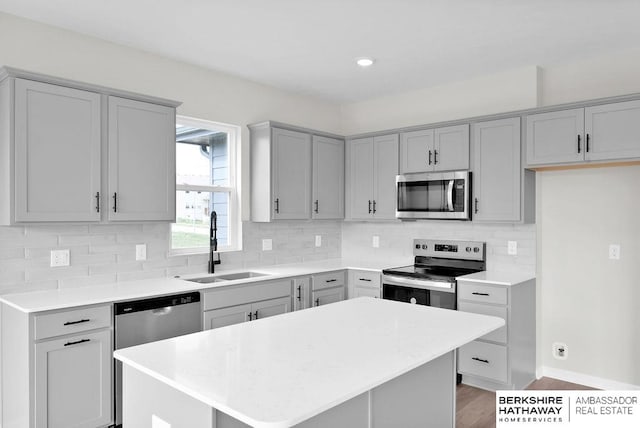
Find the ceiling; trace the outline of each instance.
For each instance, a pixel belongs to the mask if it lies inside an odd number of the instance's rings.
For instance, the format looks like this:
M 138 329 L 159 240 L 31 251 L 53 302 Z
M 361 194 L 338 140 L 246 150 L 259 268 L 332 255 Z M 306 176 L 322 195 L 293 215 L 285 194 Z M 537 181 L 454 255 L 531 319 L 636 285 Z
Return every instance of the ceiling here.
M 640 41 L 640 1 L 635 0 L 0 0 L 0 10 L 9 13 L 238 76 L 286 90 L 342 103 L 364 100 L 462 80 L 529 65 L 544 65 L 568 62 L 637 46 Z M 371 55 L 377 63 L 369 69 L 359 69 L 354 58 Z

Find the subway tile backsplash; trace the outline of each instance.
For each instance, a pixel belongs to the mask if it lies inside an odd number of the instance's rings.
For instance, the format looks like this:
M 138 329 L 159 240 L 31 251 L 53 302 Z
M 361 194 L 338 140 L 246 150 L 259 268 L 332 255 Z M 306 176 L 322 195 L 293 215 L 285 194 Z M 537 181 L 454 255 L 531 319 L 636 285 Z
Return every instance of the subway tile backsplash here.
M 142 223 L 138 224 L 42 225 L 0 227 L 0 294 L 16 292 L 98 285 L 116 282 L 207 272 L 208 254 L 170 256 L 170 225 L 163 223 Z M 373 259 L 384 262 L 412 262 L 412 238 L 433 238 L 478 240 L 487 242 L 487 266 L 489 270 L 501 270 L 535 272 L 535 225 L 485 225 L 466 222 L 445 222 L 433 221 L 369 223 L 332 221 L 288 221 L 271 223 L 243 223 L 243 252 L 221 253 L 222 265 L 216 265 L 216 271 L 251 268 L 267 265 L 313 261 L 344 256 L 353 259 Z M 70 249 L 71 266 L 50 268 L 50 250 Z M 147 244 L 147 261 L 135 261 L 135 244 Z M 518 241 L 518 256 L 507 255 L 507 240 Z M 272 239 L 273 250 L 262 251 L 262 239 Z M 375 234 L 380 237 L 380 248 L 372 248 L 372 238 Z M 315 247 L 315 235 L 322 235 L 322 247 Z

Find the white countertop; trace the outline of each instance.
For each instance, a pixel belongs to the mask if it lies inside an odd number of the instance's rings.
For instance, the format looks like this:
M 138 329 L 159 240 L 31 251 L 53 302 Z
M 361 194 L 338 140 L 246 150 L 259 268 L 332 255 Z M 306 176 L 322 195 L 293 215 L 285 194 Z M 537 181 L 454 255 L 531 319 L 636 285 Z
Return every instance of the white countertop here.
M 115 351 L 116 358 L 158 380 L 251 426 L 269 428 L 290 427 L 405 373 L 504 325 L 504 320 L 499 318 L 371 298 L 359 298 L 273 317 Z
M 457 277 L 456 280 L 461 280 L 473 282 L 496 284 L 506 286 L 513 286 L 535 279 L 534 275 L 510 272 L 492 271 L 485 271 L 476 273 Z
M 0 296 L 0 302 L 4 303 L 26 313 L 30 313 L 121 301 L 140 299 L 169 294 L 223 287 L 274 279 L 305 275 L 343 269 L 354 269 L 378 271 L 395 264 L 386 264 L 349 259 L 331 259 L 321 261 L 283 265 L 274 265 L 244 269 L 240 271 L 264 272 L 265 276 L 236 280 L 204 284 L 187 281 L 183 279 L 211 276 L 205 273 L 185 275 L 179 279 L 173 278 L 163 278 L 121 282 L 103 285 L 10 294 Z M 219 271 L 216 275 L 221 275 L 239 272 L 239 270 Z

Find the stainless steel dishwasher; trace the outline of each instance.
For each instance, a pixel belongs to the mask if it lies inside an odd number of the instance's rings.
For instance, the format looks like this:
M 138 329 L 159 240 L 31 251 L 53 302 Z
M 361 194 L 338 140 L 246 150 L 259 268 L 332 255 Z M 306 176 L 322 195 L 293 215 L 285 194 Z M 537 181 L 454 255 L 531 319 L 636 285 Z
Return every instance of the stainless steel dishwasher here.
M 115 350 L 196 332 L 202 330 L 202 315 L 199 291 L 181 294 L 133 301 L 114 303 L 115 331 Z M 122 363 L 114 359 L 114 404 L 115 426 L 120 427 L 122 423 Z

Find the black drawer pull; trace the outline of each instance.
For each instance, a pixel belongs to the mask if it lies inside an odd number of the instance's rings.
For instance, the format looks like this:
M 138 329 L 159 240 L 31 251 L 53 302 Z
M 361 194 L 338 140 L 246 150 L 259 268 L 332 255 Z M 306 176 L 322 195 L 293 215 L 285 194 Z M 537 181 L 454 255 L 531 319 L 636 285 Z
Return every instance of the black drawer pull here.
M 335 282 L 338 280 L 336 279 L 332 279 L 324 281 L 327 283 Z
M 318 297 L 315 301 L 315 305 L 318 306 L 320 305 L 320 302 Z
M 83 339 L 78 341 L 72 342 L 68 342 L 64 344 L 65 347 L 88 342 L 91 340 L 89 339 Z
M 249 321 L 252 321 L 253 313 L 251 312 L 250 311 L 248 315 Z
M 66 326 L 73 325 L 83 323 L 90 322 L 90 319 L 83 319 L 76 321 L 72 321 L 66 322 L 62 325 Z
M 257 320 L 258 318 L 258 310 L 256 310 L 254 314 L 254 320 Z
M 472 357 L 472 361 L 473 360 L 484 363 L 489 364 L 489 361 L 488 360 L 475 357 Z
M 297 295 L 297 300 L 300 301 L 301 301 L 301 285 L 298 285 L 297 290 L 298 294 Z
M 370 282 L 372 281 L 371 279 L 363 278 L 359 278 L 360 281 Z
M 488 296 L 491 294 L 487 293 L 473 292 L 472 293 L 473 295 L 484 296 Z

